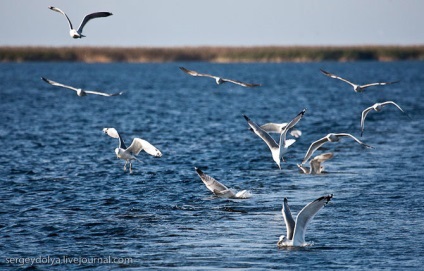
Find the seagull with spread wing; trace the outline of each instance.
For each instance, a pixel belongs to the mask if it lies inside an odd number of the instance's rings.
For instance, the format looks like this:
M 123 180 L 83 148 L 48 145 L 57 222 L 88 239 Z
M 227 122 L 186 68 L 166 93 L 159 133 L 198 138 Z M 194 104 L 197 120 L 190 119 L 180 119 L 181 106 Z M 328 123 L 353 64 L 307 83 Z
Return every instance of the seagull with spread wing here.
M 56 12 L 63 14 L 67 20 L 69 25 L 70 31 L 70 36 L 75 39 L 85 37 L 82 33 L 84 27 L 87 23 L 89 21 L 92 19 L 97 18 L 107 17 L 113 15 L 112 13 L 108 12 L 97 12 L 86 15 L 82 21 L 78 29 L 74 29 L 72 24 L 68 16 L 61 9 L 51 6 L 47 7 Z
M 41 77 L 42 80 L 49 84 L 54 86 L 59 87 L 70 89 L 76 91 L 76 94 L 79 96 L 86 96 L 87 94 L 91 94 L 105 96 L 109 97 L 112 96 L 116 96 L 124 94 L 122 93 L 124 92 L 115 93 L 111 94 L 102 92 L 88 90 L 84 90 L 80 88 L 77 88 L 59 83 L 52 80 L 46 79 L 48 78 Z
M 226 187 L 226 186 L 210 176 L 203 173 L 204 172 L 196 167 L 195 168 L 196 172 L 201 179 L 202 181 L 205 185 L 212 193 L 218 197 L 225 198 L 232 198 L 245 199 L 250 197 L 251 195 L 247 190 L 243 190 L 236 193 L 235 193 Z
M 400 81 L 388 82 L 383 82 L 371 83 L 362 85 L 358 85 L 351 82 L 345 79 L 334 74 L 328 72 L 322 69 L 320 69 L 323 74 L 329 77 L 340 80 L 349 84 L 352 86 L 355 92 L 362 92 L 367 88 L 373 86 L 380 86 L 392 84 L 397 83 Z
M 293 218 L 289 207 L 287 198 L 284 198 L 282 209 L 282 213 L 286 226 L 287 233 L 286 236 L 282 235 L 277 243 L 278 248 L 287 247 L 291 247 L 296 246 L 296 247 L 309 245 L 305 241 L 305 235 L 307 227 L 314 217 L 332 198 L 333 194 L 325 196 L 321 197 L 306 205 L 298 214 L 295 221 Z
M 235 80 L 229 79 L 224 78 L 208 74 L 200 73 L 197 72 L 192 70 L 189 70 L 183 67 L 179 67 L 182 71 L 192 76 L 199 77 L 207 77 L 215 79 L 215 80 L 218 85 L 228 82 L 239 85 L 245 87 L 256 87 L 261 86 L 261 84 L 247 83 Z
M 390 104 L 395 106 L 402 112 L 406 114 L 399 105 L 392 101 L 385 101 L 387 102 L 380 103 L 376 103 L 373 105 L 363 110 L 361 117 L 361 136 L 363 135 L 365 118 L 370 111 L 375 110 L 376 112 L 380 112 L 384 106 L 388 105 Z M 410 118 L 408 114 L 407 116 Z
M 145 140 L 138 138 L 134 138 L 131 145 L 127 148 L 122 138 L 115 128 L 103 128 L 103 132 L 113 138 L 119 138 L 119 144 L 115 151 L 116 156 L 120 159 L 125 160 L 124 171 L 126 171 L 126 167 L 129 162 L 129 170 L 132 174 L 132 160 L 140 161 L 136 157 L 142 150 L 151 155 L 157 157 L 161 157 L 162 153 L 155 147 L 151 144 Z
M 324 137 L 312 143 L 309 148 L 301 164 L 301 165 L 305 164 L 315 151 L 319 148 L 324 144 L 328 142 L 338 142 L 343 137 L 349 137 L 355 140 L 357 143 L 362 145 L 368 148 L 374 148 L 364 143 L 352 135 L 347 133 L 330 133 Z
M 243 115 L 246 120 L 252 131 L 264 141 L 270 149 L 272 154 L 273 159 L 281 170 L 280 164 L 282 159 L 284 162 L 283 155 L 288 152 L 288 147 L 292 145 L 296 140 L 294 139 L 286 139 L 287 132 L 291 129 L 298 123 L 305 113 L 307 109 L 303 109 L 291 122 L 288 123 L 280 133 L 280 139 L 278 145 L 276 142 L 270 135 L 254 122 L 249 119 L 246 115 Z

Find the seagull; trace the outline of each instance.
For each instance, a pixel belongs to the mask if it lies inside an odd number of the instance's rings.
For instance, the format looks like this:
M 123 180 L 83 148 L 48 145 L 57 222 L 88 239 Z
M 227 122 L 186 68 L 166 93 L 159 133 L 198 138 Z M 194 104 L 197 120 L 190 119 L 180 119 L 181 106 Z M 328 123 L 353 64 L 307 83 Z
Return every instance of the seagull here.
M 260 126 L 260 128 L 269 133 L 281 133 L 282 130 L 286 127 L 288 123 L 267 123 L 265 124 Z M 293 137 L 298 138 L 302 135 L 302 132 L 300 130 L 296 129 L 292 129 L 290 133 Z
M 305 241 L 305 236 L 306 230 L 308 225 L 319 210 L 323 208 L 332 198 L 333 194 L 321 197 L 306 205 L 298 214 L 295 221 L 293 218 L 289 207 L 287 198 L 284 198 L 284 202 L 282 208 L 282 213 L 286 226 L 287 232 L 287 236 L 281 235 L 277 244 L 278 248 L 287 247 L 291 247 L 296 246 L 296 247 L 309 245 Z
M 116 96 L 121 95 L 124 93 L 122 92 L 110 94 L 96 91 L 84 90 L 80 88 L 77 88 L 59 83 L 48 79 L 43 77 L 41 77 L 41 79 L 51 85 L 64 88 L 70 89 L 76 91 L 77 95 L 80 96 L 85 96 L 88 94 L 92 94 L 110 97 L 111 96 Z
M 134 138 L 131 145 L 127 148 L 122 138 L 115 128 L 103 128 L 103 132 L 113 138 L 119 138 L 119 143 L 118 148 L 115 149 L 115 153 L 118 158 L 126 161 L 124 167 L 124 171 L 126 171 L 126 166 L 129 162 L 129 170 L 132 174 L 132 160 L 140 161 L 136 157 L 140 152 L 142 150 L 151 155 L 157 157 L 161 157 L 162 153 L 155 147 L 151 144 L 145 140 L 138 138 Z
M 262 85 L 260 84 L 258 84 L 246 83 L 235 80 L 222 78 L 220 77 L 208 74 L 199 73 L 195 71 L 191 70 L 189 70 L 183 67 L 179 67 L 182 71 L 192 76 L 207 77 L 209 77 L 215 79 L 215 80 L 218 85 L 228 82 L 235 84 L 240 85 L 244 87 L 257 87 Z
M 370 111 L 374 109 L 376 112 L 380 112 L 385 105 L 391 104 L 395 106 L 402 112 L 406 114 L 401 108 L 401 107 L 394 102 L 392 101 L 385 101 L 387 102 L 380 103 L 376 103 L 370 107 L 369 107 L 362 111 L 361 122 L 361 136 L 363 135 L 364 127 L 364 122 L 367 115 Z M 410 119 L 409 115 L 408 116 Z
M 294 139 L 286 139 L 286 135 L 287 131 L 295 126 L 300 120 L 303 116 L 307 109 L 303 109 L 290 123 L 288 123 L 285 127 L 280 133 L 280 140 L 278 145 L 273 138 L 265 131 L 255 123 L 249 119 L 246 115 L 243 115 L 247 121 L 252 131 L 262 139 L 267 144 L 271 151 L 273 159 L 277 164 L 280 169 L 281 169 L 280 163 L 282 159 L 284 162 L 283 155 L 288 152 L 288 147 L 292 145 L 296 140 Z
M 350 137 L 356 141 L 358 143 L 368 148 L 374 148 L 362 142 L 358 139 L 352 135 L 347 133 L 340 133 L 334 134 L 336 133 L 330 133 L 324 137 L 312 143 L 309 148 L 301 164 L 302 165 L 308 160 L 317 149 L 327 142 L 337 142 L 339 141 L 341 137 L 346 137 L 346 136 Z
M 52 10 L 60 13 L 64 15 L 66 18 L 69 24 L 70 30 L 70 36 L 75 39 L 85 37 L 82 33 L 84 27 L 87 23 L 90 20 L 96 18 L 107 17 L 113 15 L 112 13 L 108 12 L 97 12 L 89 14 L 85 16 L 77 30 L 74 29 L 72 24 L 69 18 L 61 9 L 51 6 L 47 7 Z
M 302 170 L 304 174 L 309 174 L 313 175 L 320 174 L 322 173 L 324 168 L 321 164 L 322 164 L 327 160 L 331 159 L 333 157 L 333 153 L 324 153 L 313 158 L 310 162 L 310 168 L 298 164 L 297 166 Z
M 373 86 L 379 86 L 397 83 L 400 81 L 388 82 L 381 82 L 373 83 L 362 85 L 358 85 L 351 82 L 347 80 L 336 75 L 330 73 L 324 70 L 320 69 L 323 74 L 332 78 L 341 80 L 351 85 L 354 89 L 354 91 L 360 93 L 364 91 L 366 87 L 367 88 Z
M 221 183 L 210 176 L 204 174 L 201 170 L 196 167 L 194 168 L 201 179 L 208 189 L 216 195 L 216 196 L 224 198 L 230 198 L 245 199 L 250 197 L 251 196 L 249 192 L 247 190 L 243 190 L 236 193 L 236 194 Z

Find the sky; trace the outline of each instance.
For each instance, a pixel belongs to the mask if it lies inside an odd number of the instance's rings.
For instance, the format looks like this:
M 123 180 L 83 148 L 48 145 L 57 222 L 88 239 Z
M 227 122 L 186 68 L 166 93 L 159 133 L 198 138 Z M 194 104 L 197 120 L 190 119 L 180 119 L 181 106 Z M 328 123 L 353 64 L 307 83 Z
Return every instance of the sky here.
M 420 0 L 243 0 L 214 0 L 210 1 L 198 0 L 108 0 L 0 0 L 0 46 L 110 46 L 131 47 L 136 46 L 149 47 L 200 46 L 292 46 L 299 45 L 310 46 L 319 45 L 332 46 L 355 45 L 424 45 L 424 1 Z M 69 16 L 75 28 L 79 25 L 84 15 L 98 11 L 112 11 L 113 16 L 92 20 L 85 27 L 83 33 L 87 38 L 74 40 L 69 35 L 69 28 L 64 16 L 49 9 L 48 5 L 60 8 Z

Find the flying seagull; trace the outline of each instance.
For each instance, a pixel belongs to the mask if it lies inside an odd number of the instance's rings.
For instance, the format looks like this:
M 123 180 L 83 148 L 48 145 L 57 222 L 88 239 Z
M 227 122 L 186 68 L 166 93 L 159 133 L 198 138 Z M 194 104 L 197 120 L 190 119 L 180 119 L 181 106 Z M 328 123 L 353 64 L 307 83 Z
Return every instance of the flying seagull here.
M 119 138 L 119 144 L 115 151 L 116 156 L 120 159 L 125 160 L 124 171 L 126 171 L 126 166 L 129 162 L 129 170 L 132 174 L 132 160 L 140 161 L 136 157 L 143 149 L 147 153 L 153 156 L 157 157 L 161 157 L 162 153 L 155 147 L 151 144 L 145 140 L 138 138 L 134 138 L 131 145 L 127 148 L 122 138 L 115 128 L 103 128 L 103 132 L 113 138 Z
M 280 133 L 280 139 L 278 145 L 273 138 L 265 131 L 255 123 L 249 119 L 246 115 L 243 115 L 247 121 L 252 131 L 257 135 L 267 144 L 271 151 L 273 159 L 281 170 L 280 164 L 283 159 L 283 155 L 288 152 L 288 147 L 292 145 L 296 140 L 294 139 L 286 139 L 286 135 L 289 129 L 293 128 L 300 120 L 303 116 L 307 109 L 303 109 L 290 123 L 288 123 L 285 127 Z
M 333 74 L 321 69 L 320 69 L 323 74 L 332 78 L 341 80 L 351 85 L 353 88 L 355 92 L 363 92 L 365 89 L 366 88 L 373 86 L 380 86 L 397 83 L 400 81 L 388 82 L 381 82 L 373 83 L 362 85 L 358 85 L 351 82 L 345 79 Z
M 80 88 L 77 88 L 59 83 L 48 79 L 43 77 L 41 77 L 41 79 L 51 85 L 64 88 L 70 89 L 76 91 L 77 95 L 80 96 L 85 96 L 88 94 L 93 94 L 98 95 L 111 97 L 109 96 L 116 96 L 121 95 L 124 93 L 122 92 L 110 94 L 96 91 L 84 90 Z
M 315 157 L 311 160 L 310 161 L 310 168 L 298 164 L 299 169 L 301 169 L 304 174 L 308 174 L 315 175 L 320 174 L 322 173 L 324 168 L 322 165 L 324 162 L 332 158 L 333 157 L 333 153 L 325 153 Z
M 87 23 L 89 21 L 92 19 L 96 18 L 107 17 L 112 15 L 112 13 L 108 12 L 97 12 L 86 15 L 82 21 L 78 29 L 74 29 L 72 24 L 69 18 L 61 9 L 51 6 L 47 7 L 52 10 L 60 13 L 64 15 L 66 18 L 69 24 L 70 30 L 70 36 L 75 39 L 85 37 L 82 33 L 84 27 Z
M 243 190 L 236 193 L 236 194 L 221 183 L 210 176 L 204 174 L 201 170 L 196 167 L 195 168 L 195 169 L 197 173 L 207 188 L 215 195 L 219 197 L 226 198 L 232 198 L 245 199 L 250 197 L 250 193 L 246 190 Z
M 245 83 L 240 81 L 229 79 L 227 79 L 220 77 L 208 74 L 199 73 L 195 71 L 191 70 L 189 70 L 183 67 L 179 67 L 182 71 L 192 76 L 207 77 L 209 77 L 215 79 L 215 80 L 218 85 L 228 82 L 235 84 L 240 85 L 244 87 L 254 87 L 261 86 L 261 84 Z
M 392 101 L 385 101 L 387 102 L 380 103 L 376 103 L 362 111 L 361 122 L 361 136 L 363 135 L 364 127 L 364 122 L 367 115 L 370 111 L 374 109 L 376 112 L 380 112 L 385 105 L 391 104 L 395 106 L 402 112 L 406 114 L 401 108 L 401 107 L 394 102 Z M 410 119 L 409 115 L 408 116 Z
M 324 137 L 312 143 L 309 148 L 301 164 L 302 165 L 307 162 L 307 161 L 317 149 L 327 142 L 338 142 L 341 138 L 342 137 L 350 137 L 356 141 L 358 143 L 368 148 L 374 148 L 362 142 L 358 139 L 352 135 L 347 133 L 340 133 L 334 134 L 336 133 L 330 133 Z
M 321 197 L 306 205 L 298 214 L 295 221 L 293 218 L 289 207 L 287 198 L 284 198 L 284 202 L 282 208 L 282 214 L 286 225 L 287 235 L 281 235 L 277 244 L 278 248 L 285 247 L 300 246 L 304 246 L 308 245 L 305 241 L 305 236 L 306 230 L 308 225 L 321 208 L 322 209 L 332 198 L 333 194 Z

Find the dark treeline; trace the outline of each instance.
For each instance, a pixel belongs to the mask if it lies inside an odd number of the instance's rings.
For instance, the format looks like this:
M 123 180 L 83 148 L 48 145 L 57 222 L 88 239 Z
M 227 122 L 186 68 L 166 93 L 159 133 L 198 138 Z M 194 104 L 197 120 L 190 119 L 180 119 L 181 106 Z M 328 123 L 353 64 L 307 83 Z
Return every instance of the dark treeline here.
M 315 46 L 300 46 L 286 47 L 276 46 L 254 47 L 161 47 L 154 48 L 140 47 L 0 47 L 0 62 L 51 61 L 92 62 L 165 62 L 188 61 L 223 62 L 304 62 L 329 61 L 359 61 L 370 60 L 385 61 L 408 60 L 424 60 L 424 45 L 422 46 L 337 46 L 333 47 Z

